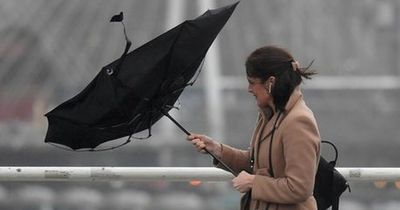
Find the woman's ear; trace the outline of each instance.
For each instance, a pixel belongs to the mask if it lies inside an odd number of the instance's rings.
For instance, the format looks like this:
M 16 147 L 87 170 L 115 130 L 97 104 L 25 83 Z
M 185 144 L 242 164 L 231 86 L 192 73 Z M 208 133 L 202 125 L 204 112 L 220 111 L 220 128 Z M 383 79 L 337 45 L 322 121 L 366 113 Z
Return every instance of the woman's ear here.
M 270 77 L 265 81 L 264 86 L 268 93 L 271 94 L 272 89 L 275 84 L 275 78 L 276 77 L 272 76 Z
M 275 85 L 275 81 L 276 79 L 274 76 L 270 76 L 264 83 L 265 87 L 268 87 L 269 85 L 270 84 Z
M 267 80 L 267 84 L 268 82 L 271 86 L 275 86 L 276 78 L 274 76 L 270 76 Z

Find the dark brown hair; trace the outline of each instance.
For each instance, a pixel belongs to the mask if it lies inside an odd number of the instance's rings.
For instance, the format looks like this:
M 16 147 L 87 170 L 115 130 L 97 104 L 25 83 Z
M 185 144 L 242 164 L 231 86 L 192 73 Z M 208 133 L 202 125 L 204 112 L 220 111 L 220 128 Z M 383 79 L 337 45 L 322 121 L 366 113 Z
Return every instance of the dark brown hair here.
M 245 63 L 246 71 L 248 77 L 259 78 L 264 83 L 270 76 L 274 76 L 276 80 L 275 84 L 271 91 L 274 101 L 277 110 L 283 111 L 286 104 L 295 87 L 299 85 L 304 79 L 311 79 L 312 74 L 313 76 L 317 72 L 309 70 L 312 63 L 305 68 L 298 67 L 295 72 L 292 65 L 295 60 L 291 54 L 285 49 L 274 46 L 266 46 L 256 50 L 250 54 Z

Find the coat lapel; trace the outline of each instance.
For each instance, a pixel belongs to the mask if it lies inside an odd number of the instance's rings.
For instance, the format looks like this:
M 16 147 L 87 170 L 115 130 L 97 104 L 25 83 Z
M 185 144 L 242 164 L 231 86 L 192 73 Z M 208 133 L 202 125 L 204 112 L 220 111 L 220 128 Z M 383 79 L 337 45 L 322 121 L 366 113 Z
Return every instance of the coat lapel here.
M 274 123 L 276 119 L 277 115 L 275 113 L 274 116 L 265 124 L 264 125 L 263 129 L 260 130 L 259 143 L 260 143 L 266 139 L 272 134 Z

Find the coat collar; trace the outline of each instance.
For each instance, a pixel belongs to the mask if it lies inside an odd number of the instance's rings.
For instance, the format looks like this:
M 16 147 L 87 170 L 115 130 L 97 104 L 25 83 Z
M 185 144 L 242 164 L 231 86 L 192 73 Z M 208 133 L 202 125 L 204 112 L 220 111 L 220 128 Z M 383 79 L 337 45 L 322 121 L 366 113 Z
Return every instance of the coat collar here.
M 259 136 L 260 135 L 261 135 L 259 139 L 261 143 L 265 139 L 270 135 L 271 135 L 276 119 L 277 121 L 278 114 L 271 109 L 268 110 L 259 110 L 261 117 L 261 121 L 262 123 Z M 298 85 L 294 90 L 289 98 L 284 111 L 280 116 L 277 123 L 276 127 L 278 127 L 281 123 L 287 114 L 288 114 L 298 101 L 302 99 L 302 93 Z
M 299 86 L 297 86 L 294 90 L 289 98 L 289 99 L 285 107 L 285 112 L 289 112 L 295 105 L 300 99 L 302 99 L 303 96 Z

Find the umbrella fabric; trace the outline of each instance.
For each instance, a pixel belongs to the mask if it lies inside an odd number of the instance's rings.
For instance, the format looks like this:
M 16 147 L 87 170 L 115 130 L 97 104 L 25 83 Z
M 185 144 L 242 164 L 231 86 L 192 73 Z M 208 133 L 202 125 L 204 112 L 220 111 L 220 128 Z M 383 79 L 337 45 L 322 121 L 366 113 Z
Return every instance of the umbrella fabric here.
M 48 119 L 48 129 L 44 141 L 66 146 L 74 150 L 85 148 L 92 149 L 105 142 L 134 134 L 141 131 L 148 129 L 165 114 L 171 109 L 186 86 L 193 84 L 193 77 L 199 72 L 200 66 L 210 46 L 233 12 L 238 2 L 228 6 L 213 10 L 209 10 L 195 19 L 186 21 L 131 52 L 127 53 L 130 43 L 128 43 L 124 53 L 120 58 L 105 66 L 101 70 L 85 89 L 74 97 L 60 105 L 45 115 Z M 113 18 L 114 21 L 123 18 Z

